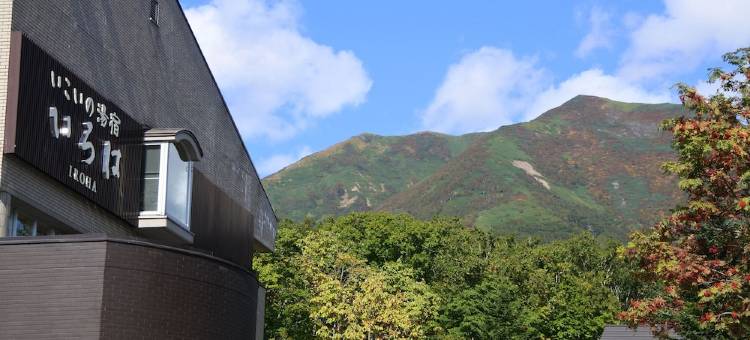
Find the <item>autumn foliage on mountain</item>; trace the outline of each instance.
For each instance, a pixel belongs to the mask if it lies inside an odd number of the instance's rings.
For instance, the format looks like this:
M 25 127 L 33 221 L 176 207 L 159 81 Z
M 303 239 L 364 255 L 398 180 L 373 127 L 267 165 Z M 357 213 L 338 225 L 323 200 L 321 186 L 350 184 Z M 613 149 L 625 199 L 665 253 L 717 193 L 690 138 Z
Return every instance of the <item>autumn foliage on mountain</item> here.
M 690 114 L 663 122 L 663 127 L 673 133 L 673 146 L 679 158 L 664 165 L 666 171 L 679 177 L 679 187 L 688 194 L 689 202 L 676 208 L 670 216 L 658 224 L 648 233 L 635 233 L 621 255 L 640 268 L 637 276 L 662 288 L 650 298 L 630 301 L 628 309 L 619 316 L 632 324 L 649 323 L 659 335 L 666 336 L 671 329 L 685 338 L 749 338 L 750 334 L 750 153 L 750 129 L 747 124 L 750 116 L 750 47 L 724 55 L 724 60 L 734 68 L 730 71 L 713 69 L 709 81 L 720 86 L 716 94 L 705 98 L 693 88 L 683 84 L 678 85 L 681 101 Z
M 530 121 L 501 127 L 493 131 L 454 136 L 430 132 L 399 136 L 359 135 L 311 155 L 264 179 L 264 186 L 279 217 L 300 221 L 305 218 L 318 219 L 327 216 L 341 216 L 358 211 L 376 211 L 403 212 L 424 220 L 439 216 L 458 216 L 464 225 L 500 235 L 509 234 L 537 237 L 545 241 L 565 239 L 585 230 L 626 241 L 630 231 L 649 227 L 678 202 L 684 199 L 673 176 L 664 176 L 660 164 L 674 158 L 669 133 L 659 130 L 659 122 L 682 114 L 684 109 L 679 104 L 644 104 L 619 102 L 604 98 L 580 95 Z

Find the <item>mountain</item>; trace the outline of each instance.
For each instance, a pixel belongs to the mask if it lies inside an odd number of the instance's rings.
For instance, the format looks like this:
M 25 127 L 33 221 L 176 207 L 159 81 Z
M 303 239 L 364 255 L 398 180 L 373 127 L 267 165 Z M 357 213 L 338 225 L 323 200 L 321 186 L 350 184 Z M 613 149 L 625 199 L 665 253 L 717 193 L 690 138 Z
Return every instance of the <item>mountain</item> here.
M 661 120 L 681 114 L 682 106 L 671 104 L 646 104 L 624 103 L 591 96 L 578 96 L 532 121 L 503 127 L 491 132 L 453 136 L 428 132 L 404 136 L 359 135 L 321 152 L 311 155 L 264 179 L 264 184 L 278 216 L 299 220 L 307 216 L 315 218 L 365 210 L 383 210 L 410 213 L 423 219 L 438 215 L 459 216 L 465 224 L 482 229 L 538 236 L 544 239 L 557 239 L 585 229 L 624 240 L 630 230 L 651 225 L 681 198 L 674 179 L 663 174 L 659 164 L 673 157 L 668 134 L 657 129 Z

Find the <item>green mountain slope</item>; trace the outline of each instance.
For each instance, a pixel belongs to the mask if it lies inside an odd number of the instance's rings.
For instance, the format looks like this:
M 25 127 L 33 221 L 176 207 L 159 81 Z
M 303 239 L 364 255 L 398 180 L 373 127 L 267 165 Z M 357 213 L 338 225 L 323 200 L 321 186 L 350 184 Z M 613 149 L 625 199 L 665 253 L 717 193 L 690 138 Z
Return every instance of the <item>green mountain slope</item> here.
M 379 206 L 384 200 L 412 186 L 434 173 L 447 162 L 462 152 L 477 138 L 478 134 L 471 134 L 458 137 L 435 133 L 426 132 L 405 136 L 386 137 L 369 134 L 363 134 L 335 145 L 326 150 L 311 155 L 264 179 L 264 185 L 275 208 L 278 216 L 298 220 L 308 216 L 316 218 L 325 215 L 335 215 L 355 211 L 367 211 Z
M 681 106 L 669 104 L 652 105 L 623 103 L 595 97 L 579 96 L 530 122 L 503 127 L 495 131 L 455 137 L 429 133 L 398 137 L 358 136 L 307 158 L 267 178 L 265 184 L 278 215 L 295 219 L 364 210 L 405 211 L 422 218 L 438 215 L 460 216 L 466 224 L 489 230 L 535 235 L 547 239 L 560 238 L 583 229 L 623 239 L 630 230 L 650 225 L 681 197 L 672 179 L 661 174 L 660 164 L 672 156 L 668 135 L 658 130 L 660 120 L 680 114 Z

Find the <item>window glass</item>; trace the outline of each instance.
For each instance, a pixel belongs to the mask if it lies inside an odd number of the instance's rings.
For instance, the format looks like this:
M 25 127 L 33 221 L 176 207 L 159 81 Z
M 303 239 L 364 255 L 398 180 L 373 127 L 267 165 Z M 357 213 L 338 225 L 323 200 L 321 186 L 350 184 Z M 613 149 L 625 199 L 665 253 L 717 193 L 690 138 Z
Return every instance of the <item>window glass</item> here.
M 0 235 L 0 237 L 8 236 L 11 237 L 22 237 L 45 236 L 72 234 L 77 232 L 35 209 L 19 201 L 12 211 L 6 235 Z
M 169 144 L 167 179 L 167 189 L 166 208 L 167 216 L 186 227 L 189 225 L 189 210 L 191 188 L 190 173 L 190 162 L 186 162 L 181 159 L 176 148 L 173 144 Z
M 36 232 L 36 236 L 50 236 L 59 234 L 59 232 L 53 226 L 43 223 L 38 222 L 37 225 Z
M 22 214 L 15 214 L 13 229 L 10 236 L 36 236 L 35 225 L 35 221 L 29 217 Z
M 145 147 L 144 158 L 143 196 L 142 198 L 141 207 L 141 211 L 154 211 L 158 210 L 159 175 L 160 163 L 160 145 L 148 145 Z

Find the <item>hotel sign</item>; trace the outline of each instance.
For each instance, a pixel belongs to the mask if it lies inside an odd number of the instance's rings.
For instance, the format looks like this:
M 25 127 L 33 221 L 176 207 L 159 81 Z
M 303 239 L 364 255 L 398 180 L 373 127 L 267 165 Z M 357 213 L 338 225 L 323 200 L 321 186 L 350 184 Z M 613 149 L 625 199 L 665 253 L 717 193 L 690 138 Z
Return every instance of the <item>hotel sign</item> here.
M 5 153 L 11 153 L 104 208 L 135 225 L 140 206 L 141 177 L 143 160 L 142 146 L 144 127 L 126 114 L 118 106 L 101 95 L 35 44 L 19 33 L 13 32 L 9 75 L 8 108 L 6 118 Z

